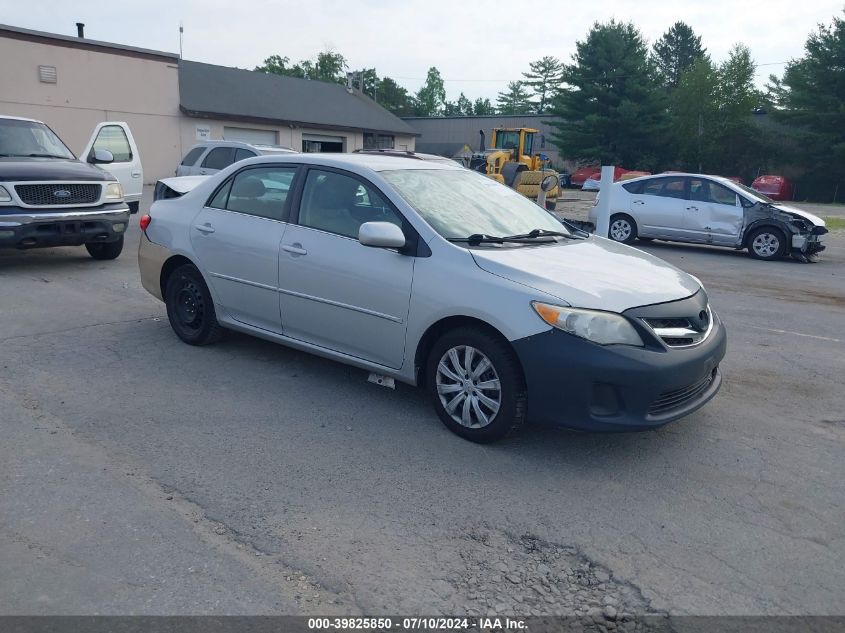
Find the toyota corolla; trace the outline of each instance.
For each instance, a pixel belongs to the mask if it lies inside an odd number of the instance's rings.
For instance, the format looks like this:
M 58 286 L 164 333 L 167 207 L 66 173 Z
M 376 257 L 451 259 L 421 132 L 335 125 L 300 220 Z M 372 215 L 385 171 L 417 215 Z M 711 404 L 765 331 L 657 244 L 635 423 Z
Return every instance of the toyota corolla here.
M 179 198 L 158 200 L 141 220 L 140 267 L 144 288 L 165 303 L 171 327 L 181 340 L 192 345 L 212 344 L 229 328 L 363 368 L 381 385 L 397 380 L 425 388 L 440 419 L 456 434 L 479 443 L 499 439 L 528 420 L 596 431 L 649 430 L 694 412 L 716 395 L 721 383 L 719 364 L 726 350 L 726 333 L 700 281 L 663 261 L 631 247 L 570 228 L 530 200 L 488 178 L 457 166 L 384 155 L 292 155 L 259 157 L 237 163 L 202 182 Z

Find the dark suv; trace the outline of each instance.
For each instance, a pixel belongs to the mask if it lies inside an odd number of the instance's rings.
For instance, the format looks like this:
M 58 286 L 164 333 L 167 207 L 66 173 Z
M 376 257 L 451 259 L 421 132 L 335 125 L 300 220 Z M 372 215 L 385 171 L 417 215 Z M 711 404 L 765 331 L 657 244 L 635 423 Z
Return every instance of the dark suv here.
M 73 245 L 84 245 L 94 259 L 114 259 L 121 254 L 130 211 L 124 200 L 122 187 L 112 174 L 94 165 L 79 160 L 47 125 L 35 120 L 0 116 L 0 248 L 16 248 L 21 249 Z M 110 163 L 114 158 L 108 150 L 97 149 L 91 159 L 96 163 Z

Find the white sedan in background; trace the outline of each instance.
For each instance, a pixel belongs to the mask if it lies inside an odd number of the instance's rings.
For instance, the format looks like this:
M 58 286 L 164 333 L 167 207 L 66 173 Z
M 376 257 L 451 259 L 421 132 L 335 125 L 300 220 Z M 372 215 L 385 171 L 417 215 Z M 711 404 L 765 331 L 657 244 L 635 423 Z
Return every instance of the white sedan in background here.
M 738 249 L 747 248 L 751 256 L 763 260 L 773 260 L 788 255 L 805 262 L 815 262 L 824 248 L 820 237 L 829 231 L 822 219 L 808 212 L 776 202 L 749 188 L 719 176 L 673 173 L 638 178 L 612 184 L 608 238 L 628 245 L 637 239 L 648 241 L 652 239 L 723 246 Z M 590 221 L 596 223 L 595 204 L 590 213 Z

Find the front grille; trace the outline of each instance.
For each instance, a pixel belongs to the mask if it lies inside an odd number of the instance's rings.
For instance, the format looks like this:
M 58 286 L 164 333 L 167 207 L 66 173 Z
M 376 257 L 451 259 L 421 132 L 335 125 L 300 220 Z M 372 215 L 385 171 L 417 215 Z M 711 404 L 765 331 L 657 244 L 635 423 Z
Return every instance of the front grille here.
M 646 317 L 642 319 L 668 347 L 686 347 L 697 345 L 706 339 L 712 329 L 712 311 L 707 307 L 694 317 L 669 317 L 665 318 L 655 317 Z
M 717 369 L 712 369 L 714 370 L 698 381 L 692 384 L 682 388 L 663 392 L 652 404 L 648 410 L 648 414 L 655 416 L 666 414 L 677 408 L 681 407 L 694 400 L 704 393 L 716 377 Z
M 15 191 L 24 204 L 35 206 L 92 204 L 99 201 L 102 185 L 98 184 L 52 183 L 48 184 L 29 184 L 15 185 Z

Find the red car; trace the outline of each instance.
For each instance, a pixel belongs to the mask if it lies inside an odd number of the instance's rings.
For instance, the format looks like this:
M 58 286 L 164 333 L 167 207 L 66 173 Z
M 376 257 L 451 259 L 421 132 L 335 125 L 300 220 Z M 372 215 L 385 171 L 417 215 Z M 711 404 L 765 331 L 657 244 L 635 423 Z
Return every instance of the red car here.
M 761 193 L 774 200 L 791 200 L 793 196 L 793 183 L 784 177 L 773 175 L 763 175 L 755 179 L 751 185 L 752 189 Z
M 578 169 L 572 174 L 571 183 L 573 187 L 583 187 L 585 181 L 590 179 L 600 181 L 601 179 L 601 166 L 593 166 Z M 627 173 L 630 171 L 618 166 L 614 168 L 614 182 L 619 181 L 622 175 Z

